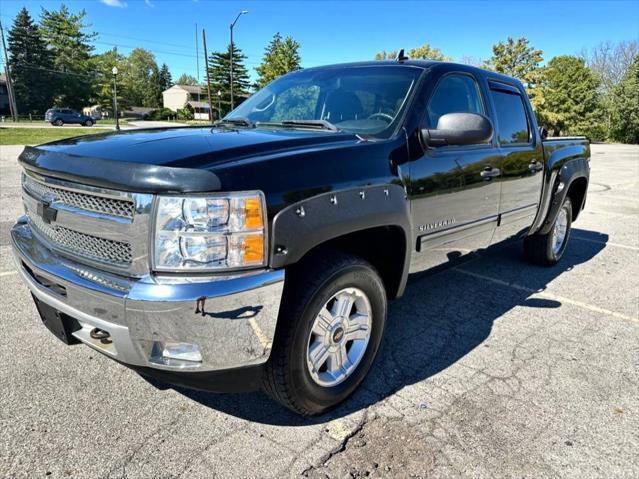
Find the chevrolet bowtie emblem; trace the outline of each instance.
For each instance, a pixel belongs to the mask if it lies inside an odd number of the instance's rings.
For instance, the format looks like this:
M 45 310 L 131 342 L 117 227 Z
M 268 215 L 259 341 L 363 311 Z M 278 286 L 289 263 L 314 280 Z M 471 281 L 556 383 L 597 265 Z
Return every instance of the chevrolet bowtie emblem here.
M 47 224 L 50 224 L 51 222 L 56 220 L 58 210 L 55 208 L 50 206 L 50 203 L 46 202 L 38 202 L 37 207 L 37 211 L 38 215 L 42 217 L 43 221 Z

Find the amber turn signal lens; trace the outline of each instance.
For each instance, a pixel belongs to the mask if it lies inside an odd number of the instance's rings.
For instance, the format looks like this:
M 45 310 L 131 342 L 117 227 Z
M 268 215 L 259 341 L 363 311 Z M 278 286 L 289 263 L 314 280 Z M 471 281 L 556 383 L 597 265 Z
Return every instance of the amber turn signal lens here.
M 245 264 L 259 263 L 263 263 L 264 247 L 263 237 L 260 233 L 260 235 L 248 235 L 244 237 L 243 246 L 243 258 Z
M 259 229 L 263 227 L 262 214 L 261 207 L 261 203 L 258 198 L 247 198 L 245 201 L 245 229 Z

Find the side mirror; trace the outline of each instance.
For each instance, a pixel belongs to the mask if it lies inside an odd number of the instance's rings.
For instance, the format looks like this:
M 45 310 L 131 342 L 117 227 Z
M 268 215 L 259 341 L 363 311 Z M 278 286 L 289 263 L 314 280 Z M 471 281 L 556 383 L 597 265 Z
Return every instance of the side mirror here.
M 486 143 L 492 139 L 493 133 L 493 128 L 490 120 L 486 117 L 482 115 L 474 113 L 448 113 L 440 117 L 436 129 L 421 129 L 422 138 L 425 144 L 431 146 L 462 145 L 466 145 Z

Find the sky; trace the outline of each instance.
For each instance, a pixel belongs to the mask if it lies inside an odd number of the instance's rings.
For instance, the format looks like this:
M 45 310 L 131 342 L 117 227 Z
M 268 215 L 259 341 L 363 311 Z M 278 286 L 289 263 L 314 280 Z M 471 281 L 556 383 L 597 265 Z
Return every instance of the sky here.
M 246 63 L 255 79 L 254 69 L 260 62 L 264 49 L 275 32 L 291 36 L 299 42 L 303 67 L 370 59 L 380 50 L 410 49 L 427 42 L 458 62 L 463 56 L 484 59 L 490 58 L 492 45 L 507 38 L 525 36 L 534 47 L 543 50 L 545 60 L 561 54 L 577 54 L 602 42 L 639 39 L 639 0 L 577 1 L 352 1 L 146 0 L 66 0 L 71 11 L 85 10 L 92 30 L 99 34 L 95 44 L 96 53 L 116 46 L 124 54 L 139 46 L 154 52 L 158 63 L 167 63 L 174 78 L 185 72 L 197 77 L 196 24 L 199 30 L 198 42 L 200 63 L 202 68 L 201 29 L 205 27 L 209 51 L 225 49 L 229 42 L 229 25 L 240 10 L 249 10 L 238 21 L 234 30 L 234 41 L 248 57 Z M 42 8 L 57 9 L 61 2 L 44 0 L 0 0 L 0 18 L 5 29 L 9 28 L 16 13 L 24 6 L 38 19 Z

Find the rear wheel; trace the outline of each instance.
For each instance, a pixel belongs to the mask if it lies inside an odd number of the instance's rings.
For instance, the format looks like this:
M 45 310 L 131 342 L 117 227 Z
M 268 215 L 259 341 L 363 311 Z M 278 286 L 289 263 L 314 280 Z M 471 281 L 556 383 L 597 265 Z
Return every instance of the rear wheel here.
M 93 121 L 91 120 L 86 120 L 86 123 L 85 121 L 84 126 L 90 127 L 93 126 Z
M 338 404 L 349 396 L 364 379 L 374 360 L 382 338 L 386 317 L 386 296 L 382 280 L 373 266 L 359 257 L 335 253 L 323 258 L 317 258 L 298 267 L 297 275 L 288 280 L 293 286 L 287 286 L 274 345 L 264 378 L 264 389 L 273 398 L 295 412 L 305 415 L 319 414 Z
M 558 213 L 553 226 L 547 234 L 537 234 L 529 236 L 524 239 L 524 252 L 526 259 L 533 263 L 547 266 L 556 264 L 562 257 L 569 241 L 572 221 L 572 207 L 570 198 L 567 197 Z
M 56 126 L 63 126 L 64 123 L 62 119 L 57 119 L 52 123 Z

